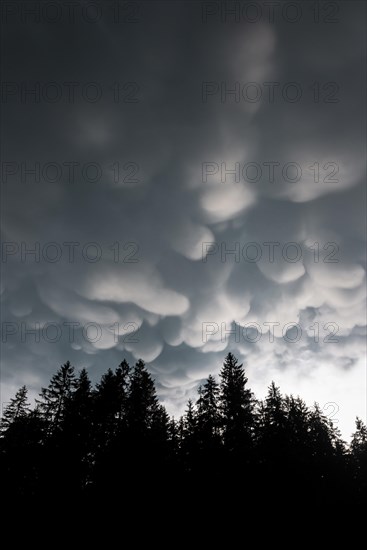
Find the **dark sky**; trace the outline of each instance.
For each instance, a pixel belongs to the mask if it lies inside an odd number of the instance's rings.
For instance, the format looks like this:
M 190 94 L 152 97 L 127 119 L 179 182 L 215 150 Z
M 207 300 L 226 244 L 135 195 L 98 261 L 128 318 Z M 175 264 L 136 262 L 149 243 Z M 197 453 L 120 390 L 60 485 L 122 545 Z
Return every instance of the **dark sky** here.
M 2 403 L 24 382 L 34 396 L 59 365 L 68 359 L 78 368 L 87 367 L 93 379 L 122 360 L 144 358 L 156 378 L 160 395 L 172 413 L 178 413 L 203 378 L 219 369 L 224 356 L 231 349 L 246 365 L 251 386 L 261 397 L 273 378 L 283 389 L 320 403 L 349 438 L 355 415 L 366 418 L 365 328 L 365 129 L 365 2 L 353 2 L 311 2 L 279 2 L 272 14 L 266 2 L 227 2 L 233 13 L 225 12 L 225 2 L 77 2 L 44 2 L 2 2 L 1 118 L 2 272 Z

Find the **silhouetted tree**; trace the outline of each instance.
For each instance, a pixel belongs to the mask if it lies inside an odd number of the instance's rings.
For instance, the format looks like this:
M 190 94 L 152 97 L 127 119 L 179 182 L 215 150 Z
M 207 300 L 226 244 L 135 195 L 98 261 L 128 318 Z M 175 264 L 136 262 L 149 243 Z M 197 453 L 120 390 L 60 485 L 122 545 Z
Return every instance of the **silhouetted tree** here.
M 70 394 L 65 406 L 65 410 L 62 425 L 62 434 L 60 434 L 60 444 L 62 451 L 65 470 L 67 464 L 69 470 L 68 477 L 69 490 L 80 491 L 88 484 L 91 473 L 91 465 L 90 461 L 93 454 L 93 426 L 92 422 L 93 414 L 93 397 L 91 383 L 86 369 L 82 369 L 74 383 L 74 391 Z
M 219 386 L 214 377 L 211 374 L 203 386 L 200 386 L 198 391 L 199 395 L 196 406 L 197 411 L 196 416 L 196 430 L 198 450 L 196 465 L 198 473 L 206 471 L 209 477 L 219 475 L 220 461 L 221 457 L 220 453 L 222 445 L 220 430 L 221 428 L 221 418 L 219 406 Z M 209 490 L 208 485 L 205 490 Z
M 188 401 L 186 412 L 183 422 L 184 430 L 184 435 L 185 439 L 192 438 L 195 434 L 196 429 L 197 425 L 197 419 L 193 402 L 190 398 Z
M 259 405 L 257 425 L 257 462 L 260 468 L 259 474 L 263 484 L 273 490 L 278 491 L 285 482 L 288 454 L 287 456 L 288 443 L 286 404 L 278 388 L 273 381 L 268 389 L 268 393 L 264 402 Z
M 27 395 L 28 391 L 26 386 L 22 386 L 16 393 L 14 398 L 12 398 L 10 402 L 5 409 L 0 423 L 0 428 L 2 433 L 3 433 L 12 426 L 19 421 L 25 419 L 30 413 L 30 406 Z
M 6 408 L 1 423 L 0 453 L 1 489 L 2 495 L 6 502 L 11 502 L 12 498 L 16 503 L 21 498 L 34 496 L 38 493 L 39 479 L 39 474 L 41 467 L 41 443 L 43 435 L 42 424 L 38 416 L 30 408 L 27 397 L 27 388 L 24 386 L 19 389 Z
M 45 422 L 48 433 L 51 433 L 61 427 L 60 426 L 64 415 L 66 404 L 69 400 L 74 387 L 74 379 L 75 381 L 74 369 L 68 360 L 57 372 L 51 379 L 49 386 L 41 389 L 41 399 L 36 401 L 38 405 L 38 411 Z
M 96 390 L 94 394 L 96 419 L 95 417 L 97 441 L 97 446 L 104 446 L 110 442 L 115 436 L 117 429 L 117 421 L 122 415 L 121 409 L 125 397 L 122 393 L 119 378 L 110 368 L 102 377 L 101 380 L 96 386 Z
M 182 417 L 182 440 L 180 450 L 181 448 L 181 456 L 183 467 L 187 472 L 192 472 L 195 467 L 197 460 L 197 456 L 199 448 L 199 441 L 198 420 L 197 415 L 193 401 L 189 398 L 184 417 Z
M 213 376 L 209 375 L 208 379 L 203 386 L 199 388 L 199 398 L 197 402 L 197 411 L 198 427 L 204 441 L 204 443 L 219 439 L 221 420 L 219 404 L 219 388 L 218 384 Z
M 93 450 L 93 482 L 100 492 L 104 486 L 116 484 L 116 490 L 123 482 L 125 471 L 129 466 L 128 446 L 127 441 L 128 417 L 128 399 L 131 369 L 125 359 L 114 372 L 110 369 L 103 375 L 93 394 L 93 404 L 94 408 L 93 419 L 93 437 L 94 441 Z
M 352 453 L 356 456 L 361 455 L 366 457 L 367 449 L 367 426 L 363 423 L 361 419 L 357 418 L 356 421 L 356 432 L 352 435 L 351 448 Z
M 362 496 L 366 502 L 367 500 L 367 428 L 360 418 L 356 418 L 356 430 L 352 437 L 351 446 L 352 466 L 354 474 L 354 478 L 359 496 Z
M 151 502 L 156 494 L 165 494 L 170 503 L 175 493 L 191 495 L 199 489 L 202 505 L 223 499 L 229 504 L 235 490 L 251 503 L 258 494 L 261 499 L 279 505 L 282 496 L 296 504 L 306 497 L 323 501 L 330 497 L 335 504 L 347 499 L 367 503 L 367 427 L 358 419 L 349 450 L 342 440 L 338 431 L 316 403 L 311 410 L 300 397 L 283 396 L 273 381 L 263 402 L 257 402 L 247 384 L 244 367 L 230 352 L 225 359 L 220 375 L 220 387 L 211 374 L 198 391 L 198 399 L 195 405 L 189 400 L 184 416 L 177 421 L 169 417 L 165 408 L 158 400 L 154 382 L 143 361 L 138 361 L 132 369 L 125 360 L 114 371 L 108 370 L 93 389 L 85 368 L 76 377 L 73 368 L 68 361 L 52 377 L 48 388 L 43 388 L 35 409 L 31 411 L 25 387 L 20 388 L 5 410 L 0 425 L 0 470 L 2 474 L 2 494 L 6 499 L 25 500 L 39 498 L 46 502 L 62 499 L 108 502 L 108 498 L 122 497 L 133 508 L 141 504 L 142 499 Z
M 254 423 L 253 413 L 254 407 L 254 403 L 252 393 L 246 386 L 248 380 L 243 367 L 233 355 L 229 353 L 226 358 L 220 374 L 221 381 L 220 386 L 220 408 L 222 416 L 223 435 L 224 443 L 228 451 L 241 450 L 249 449 L 251 442 Z
M 135 366 L 131 378 L 130 389 L 127 402 L 127 413 L 128 425 L 137 433 L 146 434 L 151 427 L 159 411 L 159 402 L 156 393 L 155 386 L 150 374 L 145 367 L 145 363 L 140 359 Z

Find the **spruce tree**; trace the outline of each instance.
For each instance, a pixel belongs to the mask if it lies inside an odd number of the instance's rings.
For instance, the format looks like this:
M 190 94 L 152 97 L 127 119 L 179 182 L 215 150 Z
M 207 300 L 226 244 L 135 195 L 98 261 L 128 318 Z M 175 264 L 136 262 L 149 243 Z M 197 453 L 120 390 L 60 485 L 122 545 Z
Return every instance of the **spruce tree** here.
M 252 392 L 246 386 L 248 380 L 243 367 L 233 355 L 229 353 L 226 358 L 220 373 L 221 382 L 220 385 L 220 407 L 222 416 L 223 434 L 225 446 L 229 451 L 242 448 L 249 445 L 251 441 L 254 424 L 253 412 L 254 408 L 254 402 Z
M 359 496 L 363 496 L 367 504 L 367 426 L 363 423 L 361 419 L 357 418 L 356 421 L 356 430 L 352 437 L 351 445 L 350 446 L 351 450 L 352 466 L 354 474 L 354 478 Z
M 14 398 L 12 398 L 10 402 L 5 409 L 0 424 L 2 434 L 13 424 L 20 420 L 24 420 L 30 413 L 30 406 L 27 395 L 28 391 L 26 386 L 22 386 L 16 393 Z
M 184 437 L 187 439 L 194 437 L 197 425 L 197 419 L 194 405 L 192 399 L 188 399 L 187 408 L 185 412 L 185 416 L 183 420 L 184 433 Z
M 143 361 L 139 360 L 132 371 L 129 393 L 127 400 L 127 416 L 129 427 L 137 433 L 146 433 L 153 425 L 154 421 L 159 413 L 159 402 L 156 393 L 154 382 L 150 374 L 147 370 Z
M 6 408 L 1 423 L 0 454 L 1 488 L 2 496 L 9 505 L 13 498 L 17 505 L 24 497 L 30 498 L 37 495 L 39 474 L 42 468 L 41 456 L 43 431 L 39 418 L 31 411 L 27 398 L 27 390 L 25 386 L 19 389 Z
M 42 388 L 40 395 L 41 399 L 36 401 L 38 406 L 37 409 L 41 417 L 45 421 L 47 428 L 47 433 L 49 434 L 60 428 L 64 417 L 66 406 L 70 399 L 74 388 L 75 383 L 74 366 L 73 368 L 68 360 L 57 372 L 51 379 L 49 386 L 46 388 Z
M 221 420 L 219 404 L 219 386 L 215 379 L 211 374 L 203 386 L 199 388 L 199 398 L 197 403 L 198 419 L 198 426 L 203 438 L 207 440 L 214 439 L 219 439 Z
M 205 471 L 209 474 L 214 476 L 218 475 L 219 471 L 220 452 L 222 446 L 220 428 L 221 430 L 221 420 L 219 404 L 219 386 L 214 377 L 210 374 L 204 385 L 199 387 L 199 398 L 196 405 L 196 421 L 194 447 L 198 450 L 194 453 L 194 462 L 193 469 L 199 474 L 203 475 Z
M 259 417 L 257 423 L 257 458 L 256 460 L 259 471 L 259 482 L 265 485 L 266 490 L 280 491 L 283 484 L 283 491 L 286 485 L 287 455 L 288 442 L 286 428 L 287 420 L 285 400 L 283 398 L 278 387 L 276 387 L 273 381 L 268 389 L 268 393 L 264 402 L 259 405 Z

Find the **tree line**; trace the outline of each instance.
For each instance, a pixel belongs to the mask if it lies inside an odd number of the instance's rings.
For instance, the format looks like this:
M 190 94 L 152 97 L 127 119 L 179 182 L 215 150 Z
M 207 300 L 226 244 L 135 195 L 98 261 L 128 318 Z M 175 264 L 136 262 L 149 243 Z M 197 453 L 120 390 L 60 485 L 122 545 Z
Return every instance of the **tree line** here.
M 115 370 L 108 369 L 94 388 L 85 369 L 77 373 L 68 361 L 52 377 L 48 387 L 43 388 L 33 410 L 28 402 L 26 386 L 21 387 L 5 409 L 0 425 L 0 467 L 2 474 L 2 495 L 17 500 L 31 497 L 89 499 L 122 495 L 133 500 L 138 495 L 148 497 L 156 491 L 180 494 L 194 492 L 203 500 L 229 497 L 234 490 L 243 493 L 249 501 L 259 495 L 292 495 L 321 498 L 332 495 L 337 499 L 351 498 L 367 502 L 367 427 L 360 419 L 356 419 L 356 429 L 348 446 L 342 439 L 340 434 L 317 404 L 310 409 L 300 397 L 284 396 L 273 382 L 264 400 L 257 400 L 249 387 L 244 367 L 230 352 L 226 357 L 218 380 L 211 375 L 199 388 L 196 402 L 189 400 L 184 415 L 178 419 L 170 418 L 157 396 L 154 381 L 142 360 L 131 366 L 124 360 Z

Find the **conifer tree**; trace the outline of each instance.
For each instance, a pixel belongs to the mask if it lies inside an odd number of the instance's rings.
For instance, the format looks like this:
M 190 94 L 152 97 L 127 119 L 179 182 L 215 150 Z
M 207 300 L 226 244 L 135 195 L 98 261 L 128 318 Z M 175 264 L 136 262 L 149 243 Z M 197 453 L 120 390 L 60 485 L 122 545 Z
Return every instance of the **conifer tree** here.
M 147 370 L 143 361 L 139 360 L 132 371 L 129 393 L 127 401 L 127 414 L 129 427 L 140 433 L 146 433 L 152 426 L 157 417 L 160 412 L 158 399 L 156 393 L 155 386 L 150 374 Z
M 221 444 L 221 436 L 220 432 L 221 426 L 221 420 L 219 404 L 219 386 L 214 377 L 210 374 L 204 385 L 198 388 L 199 398 L 196 405 L 196 410 L 195 445 L 197 448 L 195 455 L 198 460 L 198 466 L 201 471 L 206 468 L 214 473 L 218 472 L 218 463 Z
M 257 494 L 280 497 L 292 495 L 337 501 L 348 497 L 367 503 L 367 428 L 359 418 L 348 450 L 338 431 L 316 403 L 312 410 L 298 397 L 284 396 L 273 382 L 264 401 L 258 403 L 247 386 L 247 380 L 243 367 L 232 354 L 227 354 L 220 376 L 220 387 L 212 375 L 199 388 L 196 406 L 189 400 L 184 416 L 177 422 L 168 416 L 166 409 L 158 400 L 154 382 L 143 361 L 138 361 L 132 369 L 125 360 L 113 372 L 110 368 L 93 389 L 85 368 L 75 377 L 73 368 L 68 361 L 53 376 L 48 387 L 43 389 L 35 411 L 30 408 L 25 387 L 20 388 L 5 410 L 0 425 L 0 470 L 3 474 L 2 494 L 20 499 L 38 497 L 51 501 L 55 498 L 93 498 L 97 501 L 122 495 L 131 506 L 163 489 L 171 496 L 177 491 L 192 491 L 199 487 L 203 505 L 217 498 L 230 499 L 235 488 L 251 501 Z
M 220 373 L 221 382 L 220 385 L 220 404 L 222 419 L 224 443 L 229 450 L 237 449 L 249 444 L 251 440 L 254 423 L 253 412 L 254 406 L 254 402 L 251 390 L 246 389 L 247 380 L 243 366 L 230 352 L 226 358 Z
M 194 406 L 192 399 L 188 399 L 187 407 L 183 421 L 184 432 L 184 436 L 186 439 L 194 437 L 197 425 L 197 421 L 196 414 Z
M 16 393 L 14 398 L 12 398 L 10 402 L 4 411 L 1 421 L 1 433 L 5 432 L 11 425 L 20 420 L 24 420 L 30 413 L 30 406 L 27 395 L 28 391 L 26 386 L 22 386 Z
M 60 428 L 65 412 L 66 406 L 70 399 L 74 388 L 75 383 L 74 366 L 73 368 L 68 360 L 56 373 L 51 379 L 49 386 L 41 389 L 41 399 L 36 401 L 38 405 L 38 411 L 42 418 L 45 422 L 47 427 L 47 433 L 51 433 Z
M 219 405 L 219 388 L 218 384 L 213 376 L 209 375 L 208 379 L 203 386 L 199 388 L 199 398 L 197 403 L 198 419 L 198 427 L 203 437 L 207 440 L 217 438 L 219 437 L 220 431 L 221 419 Z
M 359 495 L 364 496 L 365 501 L 367 504 L 367 426 L 363 423 L 361 419 L 357 418 L 356 421 L 356 430 L 352 437 L 351 446 L 350 444 L 352 459 L 352 466 L 354 474 L 354 477 Z

